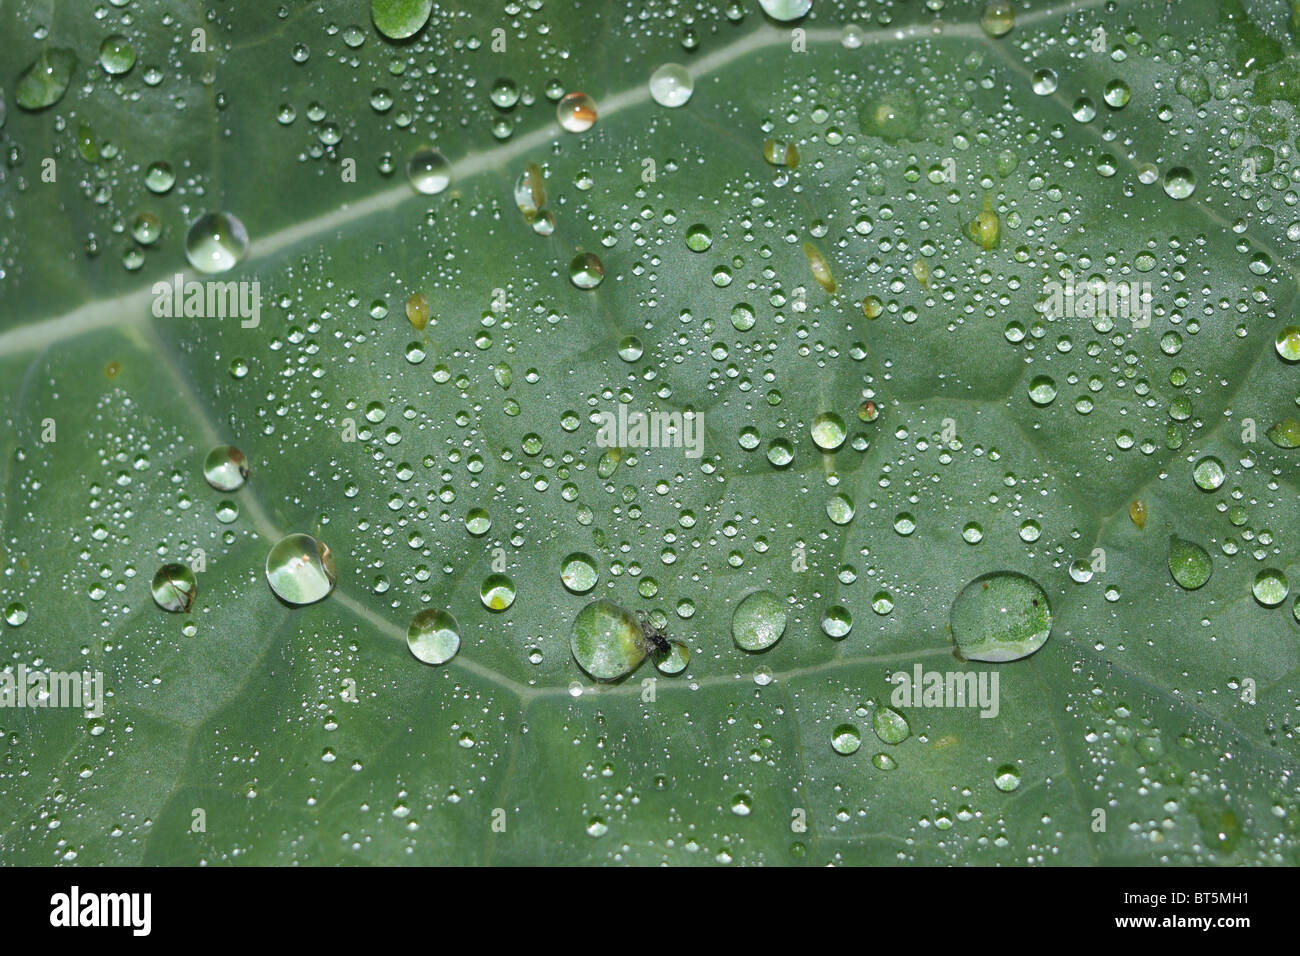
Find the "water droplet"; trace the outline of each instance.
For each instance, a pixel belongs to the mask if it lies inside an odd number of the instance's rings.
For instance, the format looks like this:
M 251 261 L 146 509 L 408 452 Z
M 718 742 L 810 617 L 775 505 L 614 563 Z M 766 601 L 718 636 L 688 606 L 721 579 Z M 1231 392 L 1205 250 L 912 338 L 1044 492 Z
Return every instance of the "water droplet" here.
M 1284 574 L 1276 569 L 1267 569 L 1259 571 L 1254 579 L 1252 586 L 1253 595 L 1260 604 L 1266 607 L 1276 607 L 1284 601 L 1289 592 L 1288 582 Z
M 336 567 L 330 549 L 322 542 L 305 533 L 294 533 L 283 538 L 271 549 L 266 562 L 266 577 L 273 592 L 285 602 L 296 605 L 305 605 L 320 601 L 331 592 L 337 577 Z
M 484 606 L 491 611 L 498 612 L 508 609 L 514 602 L 516 595 L 515 587 L 511 578 L 503 573 L 494 573 L 485 578 L 480 588 L 480 599 Z
M 1266 435 L 1275 446 L 1285 449 L 1291 449 L 1300 447 L 1300 420 L 1292 418 L 1280 421 L 1267 430 Z
M 161 223 L 157 216 L 147 212 L 142 212 L 137 215 L 132 224 L 131 231 L 133 238 L 142 245 L 151 245 L 159 239 L 161 232 Z
M 249 237 L 241 221 L 228 213 L 219 212 L 205 214 L 195 221 L 187 233 L 185 248 L 187 258 L 194 268 L 206 274 L 218 274 L 230 270 L 245 256 L 249 243 Z
M 986 251 L 990 251 L 998 245 L 1000 240 L 1000 218 L 993 206 L 991 196 L 985 194 L 982 211 L 971 221 L 967 225 L 967 231 L 970 238 L 978 244 Z
M 163 610 L 174 613 L 189 613 L 197 593 L 197 580 L 192 570 L 186 565 L 175 563 L 168 563 L 160 567 L 152 579 L 151 588 L 154 601 Z
M 1139 499 L 1136 499 L 1130 503 L 1129 511 L 1129 515 L 1132 522 L 1139 530 L 1144 529 L 1147 518 L 1147 511 L 1145 503 Z
M 1032 88 L 1037 95 L 1044 96 L 1052 95 L 1058 87 L 1058 76 L 1052 69 L 1043 68 L 1035 72 L 1032 78 Z
M 813 0 L 759 0 L 760 5 L 765 13 L 773 19 L 784 22 L 794 21 L 806 15 L 812 8 Z
M 1051 404 L 1057 396 L 1057 387 L 1055 382 L 1051 377 L 1044 375 L 1034 376 L 1030 383 L 1028 395 L 1033 403 L 1041 407 Z
M 565 588 L 573 593 L 580 594 L 587 593 L 596 585 L 598 577 L 596 562 L 590 555 L 576 551 L 564 558 L 561 568 L 561 580 Z
M 829 637 L 836 640 L 844 639 L 850 632 L 853 624 L 851 612 L 841 605 L 835 605 L 826 609 L 823 613 L 820 620 L 820 626 L 823 632 Z
M 859 730 L 855 725 L 846 723 L 837 726 L 832 733 L 832 746 L 837 753 L 844 755 L 851 755 L 859 749 L 861 744 L 861 735 Z
M 1121 109 L 1128 103 L 1131 97 L 1131 92 L 1129 86 L 1121 80 L 1116 79 L 1111 81 L 1107 86 L 1104 93 L 1104 99 L 1108 106 L 1114 109 Z
M 1001 792 L 1011 792 L 1017 789 L 1021 783 L 1021 775 L 1015 766 L 1010 764 L 1004 764 L 997 769 L 994 780 L 995 785 Z
M 823 412 L 814 419 L 811 426 L 811 433 L 814 443 L 821 449 L 825 451 L 833 451 L 839 448 L 843 443 L 847 435 L 845 423 L 841 417 L 831 412 Z
M 1210 579 L 1212 572 L 1212 562 L 1207 552 L 1197 544 L 1172 535 L 1169 540 L 1168 565 L 1173 578 L 1183 589 L 1192 590 L 1200 588 Z
M 855 514 L 855 508 L 853 500 L 846 494 L 836 493 L 829 498 L 826 507 L 827 516 L 834 523 L 842 526 L 851 522 Z
M 1224 483 L 1226 475 L 1222 461 L 1214 456 L 1205 456 L 1195 463 L 1193 470 L 1193 478 L 1196 485 L 1204 491 L 1210 491 L 1217 490 Z
M 1037 651 L 1048 639 L 1052 623 L 1052 613 L 1045 593 L 1033 579 L 1017 572 L 1000 571 L 981 575 L 965 586 L 955 600 L 950 613 L 950 625 L 954 640 L 962 656 L 970 661 L 1004 662 L 1020 659 Z
M 417 292 L 408 297 L 405 306 L 405 312 L 409 323 L 417 330 L 422 331 L 427 327 L 430 312 L 428 299 L 423 293 Z
M 982 10 L 980 20 L 981 26 L 988 35 L 993 38 L 1004 36 L 1014 27 L 1015 19 L 1015 11 L 1012 3 L 1007 0 L 989 0 Z
M 438 149 L 430 147 L 422 147 L 415 152 L 409 160 L 407 168 L 408 178 L 413 188 L 419 193 L 426 195 L 436 195 L 446 190 L 451 183 L 451 164 Z
M 247 460 L 241 451 L 236 447 L 227 445 L 214 448 L 206 456 L 203 467 L 204 478 L 216 490 L 227 492 L 236 490 L 244 484 L 249 474 L 249 468 Z
M 686 245 L 693 252 L 701 253 L 708 250 L 711 246 L 713 241 L 711 233 L 707 226 L 703 224 L 695 224 L 688 229 L 686 235 Z
M 877 709 L 873 716 L 873 730 L 879 739 L 886 744 L 895 745 L 900 744 L 910 736 L 910 727 L 905 717 L 900 712 L 890 707 L 884 706 Z
M 771 165 L 793 169 L 799 167 L 800 157 L 796 146 L 785 141 L 773 139 L 767 139 L 763 147 L 763 154 L 766 161 Z
M 571 92 L 563 97 L 557 105 L 557 118 L 562 128 L 571 133 L 579 133 L 590 129 L 597 120 L 596 104 L 590 96 L 581 92 Z
M 173 187 L 175 182 L 175 176 L 169 164 L 160 161 L 151 164 L 146 171 L 145 182 L 146 187 L 152 192 L 159 195 L 167 194 Z
M 641 625 L 629 611 L 607 600 L 599 600 L 586 605 L 575 617 L 571 630 L 570 643 L 572 655 L 581 668 L 595 680 L 612 681 L 632 672 L 646 657 L 647 647 Z
M 683 643 L 679 641 L 670 641 L 668 652 L 655 662 L 657 669 L 667 675 L 674 675 L 682 672 L 688 666 L 690 658 L 689 648 Z
M 13 627 L 18 627 L 23 625 L 28 619 L 28 611 L 23 603 L 15 601 L 6 605 L 4 609 L 4 617 L 7 624 Z
M 1292 325 L 1284 328 L 1279 332 L 1275 340 L 1275 347 L 1278 354 L 1287 362 L 1300 362 L 1300 325 Z
M 743 598 L 734 611 L 732 623 L 733 638 L 737 646 L 748 651 L 763 651 L 776 644 L 786 630 L 787 614 L 784 602 L 774 593 L 767 591 L 756 591 Z
M 804 242 L 802 248 L 809 262 L 812 275 L 819 285 L 828 293 L 834 294 L 837 287 L 829 264 L 823 255 L 812 243 Z
M 458 624 L 452 614 L 440 609 L 431 608 L 420 611 L 413 617 L 408 628 L 407 637 L 408 647 L 416 658 L 425 663 L 439 665 L 447 662 L 458 652 L 461 640 Z
M 600 285 L 603 280 L 605 273 L 603 262 L 593 253 L 584 253 L 577 256 L 571 261 L 569 273 L 571 281 L 575 287 L 585 290 L 593 289 Z
M 71 49 L 59 48 L 44 48 L 34 62 L 19 75 L 14 90 L 15 103 L 22 109 L 34 111 L 46 108 L 58 102 L 66 92 L 77 63 L 77 57 Z
M 381 34 L 391 39 L 398 40 L 409 38 L 421 30 L 429 19 L 433 6 L 433 0 L 371 0 L 371 16 L 374 24 Z
M 500 109 L 505 110 L 511 109 L 518 103 L 520 96 L 518 87 L 510 78 L 500 78 L 494 84 L 489 95 L 494 105 Z
M 626 362 L 634 362 L 638 360 L 643 356 L 644 348 L 642 341 L 637 336 L 625 336 L 618 344 L 617 352 L 620 358 Z
M 694 82 L 689 71 L 683 66 L 671 63 L 658 67 L 651 76 L 649 83 L 650 94 L 658 105 L 670 108 L 677 108 L 687 104 L 693 92 Z
M 1179 166 L 1168 169 L 1165 175 L 1163 185 L 1165 192 L 1172 198 L 1179 200 L 1189 198 L 1195 192 L 1195 178 L 1191 170 L 1185 167 Z

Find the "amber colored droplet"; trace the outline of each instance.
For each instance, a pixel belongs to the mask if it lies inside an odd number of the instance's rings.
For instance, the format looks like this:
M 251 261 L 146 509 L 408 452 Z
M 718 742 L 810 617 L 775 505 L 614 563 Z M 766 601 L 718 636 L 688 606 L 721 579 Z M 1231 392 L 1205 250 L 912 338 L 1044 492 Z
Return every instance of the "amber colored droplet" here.
M 1140 529 L 1144 529 L 1147 518 L 1147 511 L 1144 502 L 1139 499 L 1136 499 L 1130 503 L 1129 514 L 1131 520 L 1136 527 Z
M 930 289 L 930 271 L 928 265 L 924 259 L 916 259 L 912 266 L 912 272 L 919 283 L 926 289 Z
M 545 204 L 546 198 L 543 173 L 538 163 L 533 162 L 527 167 L 527 177 L 534 207 L 540 211 Z
M 837 287 L 828 263 L 820 251 L 810 243 L 803 243 L 803 250 L 809 261 L 813 276 L 821 287 L 829 293 L 834 293 Z
M 118 361 L 111 361 L 105 368 L 105 375 L 109 378 L 114 378 L 121 372 L 121 363 Z
M 416 329 L 422 331 L 426 328 L 429 316 L 429 304 L 426 296 L 422 293 L 415 293 L 408 298 L 406 305 L 406 314 L 409 322 Z

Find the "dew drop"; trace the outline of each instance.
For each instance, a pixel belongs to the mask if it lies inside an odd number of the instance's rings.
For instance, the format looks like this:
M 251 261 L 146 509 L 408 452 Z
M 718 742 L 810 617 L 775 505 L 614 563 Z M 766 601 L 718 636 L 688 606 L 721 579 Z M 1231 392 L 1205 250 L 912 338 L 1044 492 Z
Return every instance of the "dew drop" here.
M 433 6 L 433 0 L 371 0 L 371 16 L 374 24 L 381 34 L 390 39 L 399 40 L 409 38 L 421 30 L 429 19 Z
M 1289 592 L 1289 586 L 1286 577 L 1279 569 L 1265 569 L 1257 573 L 1252 584 L 1252 592 L 1257 601 L 1265 607 L 1276 607 L 1284 601 Z
M 569 273 L 572 284 L 579 289 L 590 290 L 599 286 L 603 280 L 605 273 L 604 267 L 599 257 L 592 253 L 583 253 L 575 257 L 570 264 Z
M 226 272 L 235 266 L 246 254 L 249 243 L 248 234 L 239 219 L 227 213 L 218 212 L 202 215 L 190 228 L 186 236 L 185 249 L 187 258 L 194 268 L 205 274 L 217 274 Z
M 1052 624 L 1052 613 L 1045 593 L 1033 579 L 1013 571 L 997 571 L 978 577 L 965 586 L 954 601 L 950 614 L 950 626 L 954 640 L 962 656 L 969 660 L 993 662 L 1013 661 L 1030 655 L 1043 646 L 1049 636 Z
M 489 611 L 500 612 L 506 610 L 513 604 L 516 594 L 514 583 L 510 577 L 502 573 L 493 573 L 483 580 L 480 589 L 480 600 Z
M 659 67 L 651 76 L 649 83 L 650 94 L 656 103 L 667 108 L 677 108 L 686 104 L 692 96 L 694 85 L 693 77 L 686 68 L 678 64 L 669 63 Z
M 574 594 L 583 594 L 589 592 L 596 584 L 599 577 L 595 560 L 588 554 L 580 552 L 574 552 L 564 558 L 561 567 L 561 580 L 565 588 Z
M 571 629 L 570 644 L 572 655 L 581 668 L 595 680 L 612 681 L 624 676 L 639 666 L 646 656 L 647 648 L 642 627 L 629 611 L 607 600 L 599 600 L 586 605 L 576 616 Z
M 288 604 L 303 605 L 319 602 L 331 592 L 337 577 L 336 567 L 330 549 L 322 542 L 305 533 L 294 533 L 283 538 L 271 549 L 266 562 L 266 577 L 273 592 Z
M 459 627 L 454 617 L 443 609 L 429 608 L 418 612 L 411 620 L 407 634 L 407 644 L 413 655 L 422 662 L 436 665 L 446 663 L 457 653 L 461 642 Z
M 590 96 L 581 92 L 571 92 L 563 97 L 557 105 L 557 116 L 559 123 L 564 130 L 571 133 L 579 133 L 590 129 L 597 120 L 596 104 Z
M 850 755 L 856 752 L 861 746 L 861 734 L 858 728 L 853 724 L 846 723 L 836 726 L 832 733 L 832 748 L 841 755 Z
M 14 90 L 14 101 L 20 108 L 31 111 L 41 110 L 58 102 L 66 92 L 77 63 L 77 57 L 71 49 L 59 48 L 44 48 L 31 65 L 19 75 Z
M 1168 565 L 1173 578 L 1183 589 L 1192 590 L 1200 588 L 1210 579 L 1212 572 L 1212 562 L 1207 552 L 1197 544 L 1172 535 L 1169 540 L 1168 557 Z
M 197 593 L 197 580 L 192 570 L 184 564 L 168 563 L 160 567 L 152 579 L 151 588 L 153 598 L 156 604 L 165 611 L 176 613 L 189 613 Z
M 422 147 L 416 151 L 408 162 L 407 171 L 409 181 L 416 192 L 426 195 L 436 195 L 446 190 L 451 183 L 451 164 L 439 150 L 431 147 Z
M 244 484 L 249 474 L 249 466 L 246 458 L 240 450 L 234 446 L 224 445 L 212 449 L 205 458 L 203 469 L 204 477 L 214 489 L 225 492 L 237 490 Z
M 767 591 L 756 591 L 742 599 L 733 613 L 732 628 L 733 639 L 737 646 L 748 651 L 763 651 L 773 646 L 782 636 L 786 628 L 787 614 L 784 602 L 774 593 Z

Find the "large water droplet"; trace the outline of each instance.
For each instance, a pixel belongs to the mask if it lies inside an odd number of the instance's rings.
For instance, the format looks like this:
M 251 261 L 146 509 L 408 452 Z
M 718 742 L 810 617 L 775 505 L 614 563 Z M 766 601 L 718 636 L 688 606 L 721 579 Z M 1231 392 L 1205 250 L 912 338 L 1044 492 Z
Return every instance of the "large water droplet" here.
M 1173 578 L 1182 587 L 1188 590 L 1195 590 L 1207 583 L 1212 573 L 1212 562 L 1207 552 L 1197 544 L 1172 535 L 1169 540 L 1168 565 Z
M 193 571 L 184 564 L 171 563 L 161 566 L 154 576 L 151 585 L 152 596 L 156 604 L 165 611 L 176 613 L 189 613 L 197 593 L 197 582 Z
M 565 588 L 573 593 L 581 594 L 590 591 L 597 582 L 598 574 L 595 561 L 590 555 L 576 551 L 564 558 L 561 567 L 561 580 Z
M 439 150 L 429 147 L 421 147 L 409 160 L 407 169 L 409 182 L 417 192 L 426 195 L 436 195 L 446 190 L 451 182 L 451 165 Z
M 461 641 L 458 623 L 451 614 L 441 609 L 430 608 L 421 611 L 414 616 L 409 625 L 407 635 L 408 647 L 416 658 L 427 664 L 442 664 L 450 660 L 458 651 Z
M 806 15 L 812 8 L 813 0 L 759 0 L 760 5 L 765 13 L 773 19 L 784 22 L 796 20 Z
M 266 562 L 266 577 L 273 592 L 285 602 L 296 605 L 305 605 L 319 601 L 331 592 L 338 575 L 329 547 L 312 536 L 302 533 L 294 533 L 283 538 L 271 549 Z
M 216 490 L 228 492 L 236 490 L 244 484 L 249 474 L 249 469 L 247 460 L 241 451 L 233 446 L 218 446 L 210 451 L 205 459 L 203 469 L 205 479 Z
M 852 724 L 846 723 L 836 726 L 832 733 L 832 747 L 838 753 L 844 755 L 850 755 L 856 752 L 861 744 L 861 734 L 858 728 Z
M 557 117 L 562 129 L 572 133 L 579 133 L 590 129 L 597 120 L 596 104 L 590 96 L 581 92 L 573 92 L 564 96 L 557 105 Z
M 677 64 L 665 64 L 657 69 L 650 78 L 649 87 L 652 98 L 660 105 L 670 108 L 681 107 L 689 101 L 693 92 L 694 82 L 692 76 L 686 68 Z
M 230 270 L 244 257 L 249 244 L 249 237 L 242 223 L 235 216 L 222 212 L 204 214 L 190 227 L 186 239 L 185 250 L 187 258 L 194 268 L 205 274 L 219 274 Z
M 1165 174 L 1163 186 L 1166 193 L 1172 198 L 1179 200 L 1189 198 L 1195 191 L 1195 177 L 1191 170 L 1186 167 L 1179 166 L 1169 169 Z
M 748 651 L 761 651 L 771 647 L 781 638 L 786 627 L 787 615 L 785 604 L 778 596 L 768 591 L 757 591 L 745 597 L 737 606 L 733 615 L 732 628 L 733 638 L 737 646 Z
M 1275 339 L 1275 347 L 1278 354 L 1287 362 L 1300 362 L 1300 325 L 1291 325 L 1280 330 Z
M 1266 569 L 1258 572 L 1252 584 L 1252 592 L 1257 601 L 1265 607 L 1276 607 L 1284 601 L 1289 592 L 1289 586 L 1286 577 L 1279 569 Z
M 570 278 L 574 286 L 580 289 L 587 290 L 596 288 L 603 280 L 605 273 L 603 262 L 593 253 L 585 253 L 577 256 L 570 262 Z
M 573 657 L 584 671 L 596 680 L 607 681 L 615 680 L 633 671 L 646 658 L 647 648 L 642 627 L 632 614 L 623 608 L 607 600 L 600 600 L 588 604 L 576 616 L 571 629 L 570 644 Z
M 15 102 L 21 108 L 34 111 L 46 108 L 58 102 L 66 92 L 77 63 L 77 57 L 71 49 L 57 48 L 47 48 L 42 50 L 35 61 L 19 76 L 14 89 Z
M 371 0 L 371 12 L 372 20 L 380 33 L 391 39 L 399 40 L 409 38 L 422 29 L 429 18 L 433 7 L 433 0 Z
M 901 743 L 910 736 L 910 726 L 904 715 L 890 707 L 883 706 L 878 708 L 873 716 L 873 730 L 879 739 L 886 744 L 895 745 Z
M 999 571 L 980 576 L 966 585 L 955 600 L 950 615 L 950 627 L 960 653 L 968 660 L 1002 662 L 1020 659 L 1037 651 L 1048 639 L 1052 623 L 1052 613 L 1045 593 L 1035 580 L 1017 572 Z

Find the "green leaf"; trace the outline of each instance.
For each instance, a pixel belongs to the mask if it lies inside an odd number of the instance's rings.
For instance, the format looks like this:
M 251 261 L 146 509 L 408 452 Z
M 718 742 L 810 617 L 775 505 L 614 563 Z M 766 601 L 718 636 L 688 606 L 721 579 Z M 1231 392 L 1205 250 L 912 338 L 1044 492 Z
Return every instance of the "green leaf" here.
M 433 5 L 426 23 L 402 41 L 375 29 L 421 4 L 312 3 L 164 3 L 145 17 L 139 5 L 3 4 L 5 99 L 21 104 L 16 78 L 49 47 L 84 63 L 49 109 L 12 109 L 0 133 L 0 372 L 5 412 L 1 604 L 7 670 L 103 671 L 108 694 L 101 717 L 74 708 L 0 709 L 0 843 L 6 863 L 153 863 L 1300 863 L 1294 723 L 1300 632 L 1293 600 L 1265 607 L 1251 585 L 1265 567 L 1300 581 L 1300 505 L 1294 456 L 1243 427 L 1294 419 L 1300 380 L 1273 340 L 1295 320 L 1296 54 L 1287 4 L 1075 3 L 1026 11 L 997 39 L 980 28 L 981 3 L 816 4 L 804 20 L 777 24 L 753 3 L 649 6 L 614 2 Z M 1031 655 L 999 663 L 958 659 L 949 613 L 963 587 L 995 570 L 1028 576 L 1047 595 L 1051 634 Z M 574 617 L 593 600 L 611 601 L 690 650 L 679 675 L 642 665 L 619 682 L 591 680 L 569 651 Z M 266 577 L 272 547 L 294 533 L 325 546 L 338 574 L 329 595 L 299 607 L 277 598 Z M 260 292 L 260 313 L 162 316 L 176 275 Z M 632 413 L 685 413 L 665 448 L 598 437 L 621 404 Z M 761 591 L 784 619 L 779 641 L 747 652 L 732 637 L 736 608 Z M 1203 546 L 1214 572 L 1198 591 L 1183 590 L 1169 574 L 1171 536 Z M 427 196 L 405 181 L 407 159 L 430 145 L 449 162 L 450 186 Z M 694 92 L 675 109 L 650 97 L 649 76 L 669 62 L 688 68 Z M 187 268 L 186 231 L 211 212 L 225 231 L 194 255 L 207 268 L 243 259 L 211 277 Z M 599 116 L 586 133 L 561 131 L 556 98 L 581 90 Z M 954 706 L 948 673 L 998 694 L 996 707 Z M 130 71 L 110 76 L 96 59 L 108 36 L 137 54 Z M 1222 485 L 1202 492 L 1191 471 L 1207 455 L 1226 463 Z M 561 579 L 572 555 L 595 558 L 596 585 Z M 160 162 L 176 174 L 170 191 L 150 192 L 145 174 Z M 79 130 L 93 130 L 97 163 L 78 151 Z M 701 426 L 698 458 L 682 432 Z M 162 235 L 131 225 L 156 215 Z

